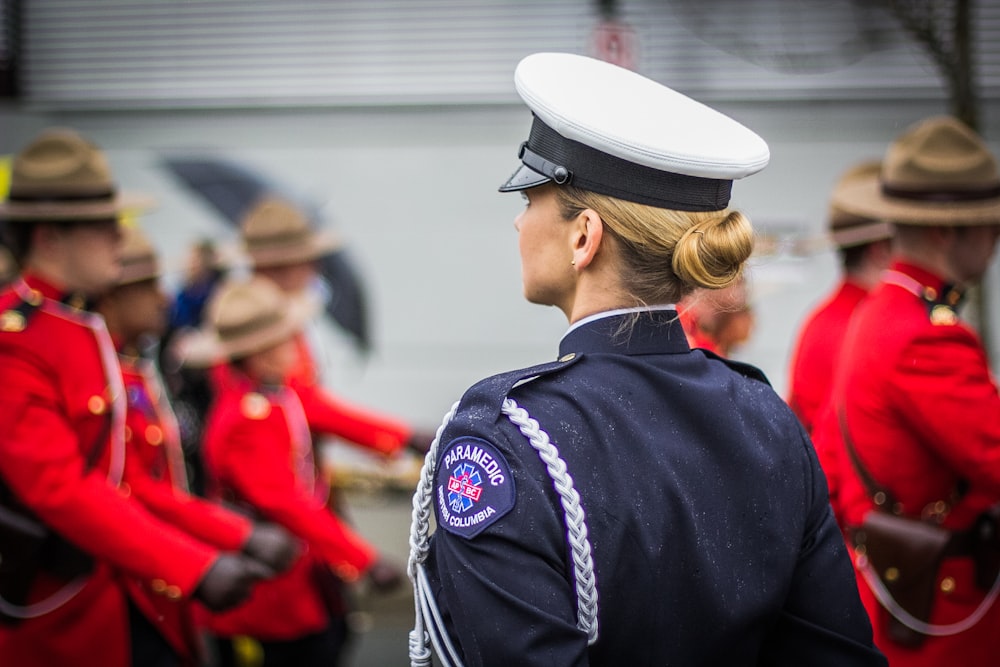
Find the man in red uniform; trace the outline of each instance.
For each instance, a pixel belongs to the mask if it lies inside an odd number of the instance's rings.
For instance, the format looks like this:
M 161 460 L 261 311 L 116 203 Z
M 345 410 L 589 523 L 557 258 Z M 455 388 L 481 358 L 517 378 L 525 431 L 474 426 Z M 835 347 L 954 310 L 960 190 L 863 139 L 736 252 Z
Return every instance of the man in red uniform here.
M 136 580 L 167 601 L 197 598 L 213 608 L 227 608 L 247 597 L 254 582 L 272 573 L 265 565 L 239 554 L 227 554 L 154 515 L 133 495 L 125 474 L 125 393 L 114 347 L 101 316 L 82 310 L 85 300 L 111 287 L 119 277 L 120 234 L 117 217 L 131 202 L 116 189 L 103 153 L 69 129 L 45 131 L 14 158 L 9 199 L 0 205 L 13 252 L 24 272 L 0 297 L 0 386 L 0 546 L 0 655 L 4 664 L 28 667 L 35 665 L 178 665 L 180 660 L 132 598 Z
M 261 201 L 248 212 L 241 225 L 243 249 L 249 259 L 255 273 L 271 280 L 293 299 L 311 293 L 317 279 L 316 261 L 338 247 L 337 238 L 328 233 L 311 229 L 306 218 L 299 208 L 284 200 L 267 198 Z M 288 380 L 300 397 L 307 412 L 321 411 L 336 419 L 325 432 L 385 455 L 395 454 L 408 446 L 420 453 L 425 453 L 434 434 L 418 430 L 398 419 L 340 400 L 320 385 L 320 374 L 309 339 L 305 327 L 295 337 L 296 361 Z
M 95 309 L 104 319 L 117 349 L 123 376 L 127 407 L 125 434 L 125 480 L 132 492 L 151 512 L 208 544 L 229 551 L 243 550 L 280 569 L 288 566 L 294 555 L 294 542 L 282 529 L 266 524 L 255 525 L 245 517 L 191 495 L 188 491 L 184 459 L 178 427 L 158 372 L 153 362 L 142 355 L 143 344 L 162 334 L 166 324 L 166 299 L 159 286 L 160 267 L 154 249 L 137 225 L 123 228 L 124 241 L 121 252 L 122 272 L 116 286 L 97 298 Z M 181 657 L 194 662 L 199 658 L 201 643 L 195 627 L 191 606 L 181 601 L 169 601 L 139 580 L 130 580 L 132 599 Z
M 893 263 L 869 296 L 858 306 L 843 345 L 830 403 L 814 433 L 817 448 L 838 453 L 825 464 L 839 515 L 849 535 L 854 535 L 854 553 L 861 594 L 873 621 L 876 642 L 895 667 L 955 665 L 982 667 L 997 665 L 997 638 L 1000 634 L 1000 605 L 994 605 L 986 590 L 996 586 L 1000 547 L 990 510 L 1000 504 L 1000 401 L 979 336 L 955 315 L 962 290 L 982 277 L 992 257 L 1000 230 L 1000 171 L 995 158 L 976 134 L 954 118 L 935 117 L 912 126 L 888 148 L 880 174 L 842 189 L 834 203 L 852 214 L 891 220 L 895 228 Z M 875 539 L 866 521 L 894 515 L 911 518 L 920 528 L 930 524 L 952 531 L 941 564 L 920 589 L 920 564 L 903 542 Z M 888 546 L 901 549 L 887 562 L 874 556 Z M 928 613 L 909 601 L 923 594 L 931 601 Z
M 310 312 L 308 300 L 290 299 L 271 281 L 258 275 L 247 282 L 229 283 L 220 288 L 208 306 L 212 330 L 189 342 L 188 363 L 213 363 L 222 358 L 229 362 L 206 424 L 204 447 L 207 487 L 214 496 L 247 508 L 250 513 L 280 524 L 307 544 L 289 571 L 256 587 L 248 602 L 231 611 L 208 618 L 207 626 L 221 637 L 248 636 L 258 640 L 264 653 L 264 665 L 335 666 L 346 635 L 341 610 L 329 606 L 334 574 L 344 581 L 355 581 L 365 574 L 377 590 L 392 588 L 401 583 L 401 572 L 380 559 L 375 549 L 340 521 L 327 505 L 329 490 L 316 464 L 310 432 L 324 432 L 340 418 L 336 413 L 306 410 L 298 395 L 286 382 L 298 355 L 295 340 Z
M 877 282 L 889 263 L 892 231 L 889 222 L 850 214 L 832 205 L 829 216 L 830 237 L 838 250 L 842 266 L 842 280 L 830 295 L 805 318 L 791 356 L 788 403 L 809 433 L 813 430 L 819 412 L 827 402 L 840 349 L 849 320 L 855 308 Z M 878 173 L 880 165 L 876 160 L 857 165 L 846 172 L 837 184 L 836 191 L 860 178 L 869 178 Z

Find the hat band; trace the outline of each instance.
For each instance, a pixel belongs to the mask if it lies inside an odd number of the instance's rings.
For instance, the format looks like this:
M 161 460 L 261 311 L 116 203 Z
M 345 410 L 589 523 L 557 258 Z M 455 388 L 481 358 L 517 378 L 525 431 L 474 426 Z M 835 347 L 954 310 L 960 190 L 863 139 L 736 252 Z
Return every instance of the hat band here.
M 271 234 L 264 236 L 248 237 L 245 242 L 248 250 L 253 250 L 268 249 L 275 245 L 286 246 L 290 246 L 298 244 L 307 244 L 312 240 L 313 232 L 309 229 L 303 229 L 277 234 Z
M 625 200 L 656 207 L 688 211 L 717 211 L 727 208 L 731 195 L 732 181 L 679 174 L 648 167 L 608 154 L 576 141 L 564 137 L 535 116 L 527 142 L 522 146 L 521 157 L 523 164 L 560 184 L 565 184 Z
M 217 330 L 219 338 L 224 342 L 229 342 L 258 332 L 281 323 L 283 316 L 281 310 L 274 310 L 262 314 L 256 317 L 239 324 L 218 326 Z
M 114 188 L 106 188 L 90 193 L 58 194 L 53 194 L 50 192 L 41 192 L 38 194 L 29 194 L 12 187 L 7 201 L 16 202 L 52 202 L 56 203 L 63 202 L 82 202 L 104 200 L 109 200 L 113 199 L 116 193 Z
M 1000 197 L 1000 183 L 980 188 L 957 190 L 925 190 L 919 191 L 900 188 L 883 183 L 881 187 L 882 193 L 888 197 L 918 201 L 946 203 L 978 201 L 992 199 Z

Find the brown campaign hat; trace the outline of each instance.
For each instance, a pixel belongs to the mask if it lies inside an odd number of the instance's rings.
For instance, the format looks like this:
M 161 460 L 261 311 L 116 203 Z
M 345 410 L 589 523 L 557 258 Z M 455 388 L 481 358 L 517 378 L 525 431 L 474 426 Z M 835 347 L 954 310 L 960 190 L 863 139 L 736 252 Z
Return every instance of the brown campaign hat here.
M 275 267 L 316 260 L 330 253 L 340 245 L 339 240 L 333 234 L 312 229 L 305 215 L 300 208 L 285 200 L 277 198 L 266 198 L 254 205 L 241 223 L 241 237 L 244 250 L 255 268 Z
M 837 248 L 847 248 L 889 239 L 893 236 L 892 225 L 883 219 L 853 214 L 843 209 L 835 203 L 840 196 L 840 192 L 845 188 L 850 187 L 855 183 L 878 178 L 881 168 L 881 162 L 877 160 L 870 160 L 855 165 L 842 174 L 835 187 L 828 216 L 828 223 L 830 240 Z
M 0 219 L 15 222 L 69 222 L 114 218 L 123 212 L 148 208 L 153 204 L 150 198 L 118 191 L 105 155 L 100 149 L 73 130 L 65 128 L 52 128 L 44 131 L 15 156 L 11 167 L 10 186 L 7 200 L 0 202 Z
M 304 297 L 289 297 L 271 280 L 261 276 L 254 276 L 245 280 L 236 280 L 222 284 L 207 306 L 207 328 L 189 336 L 180 347 L 179 354 L 184 364 L 192 366 L 208 366 L 217 363 L 240 358 L 265 350 L 290 338 L 300 330 L 309 316 L 318 310 L 318 301 Z
M 161 269 L 158 256 L 153 246 L 147 237 L 136 224 L 122 225 L 123 240 L 121 254 L 122 273 L 117 284 L 122 285 L 140 282 L 160 277 Z
M 882 162 L 882 168 L 878 176 L 861 179 L 839 190 L 833 201 L 834 205 L 851 214 L 883 219 L 896 223 L 911 225 L 939 225 L 958 226 L 1000 223 L 1000 172 L 997 161 L 981 138 L 963 123 L 952 117 L 940 116 L 927 119 L 912 125 L 890 145 Z

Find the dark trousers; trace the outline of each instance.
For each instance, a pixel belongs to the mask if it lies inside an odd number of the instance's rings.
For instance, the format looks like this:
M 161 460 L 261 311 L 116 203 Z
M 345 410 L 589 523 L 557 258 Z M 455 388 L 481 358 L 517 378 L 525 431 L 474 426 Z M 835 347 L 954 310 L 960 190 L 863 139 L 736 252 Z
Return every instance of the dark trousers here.
M 131 666 L 136 667 L 180 667 L 181 663 L 178 655 L 151 623 L 130 600 L 129 605 L 129 615 L 131 650 Z
M 347 624 L 343 618 L 337 618 L 332 620 L 327 629 L 321 632 L 290 640 L 274 641 L 258 640 L 264 655 L 263 667 L 339 667 L 343 652 L 349 638 Z M 213 640 L 218 667 L 242 667 L 233 652 L 232 641 L 228 638 L 217 638 Z

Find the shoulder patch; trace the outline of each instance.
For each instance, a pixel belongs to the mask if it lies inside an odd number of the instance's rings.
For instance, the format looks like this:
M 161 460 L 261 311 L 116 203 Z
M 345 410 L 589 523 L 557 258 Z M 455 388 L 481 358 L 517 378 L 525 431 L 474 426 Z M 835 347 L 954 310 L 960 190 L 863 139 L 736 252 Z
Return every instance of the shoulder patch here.
M 515 505 L 515 487 L 508 463 L 502 453 L 490 443 L 482 439 L 465 436 L 451 441 L 444 449 L 435 474 L 435 487 L 438 525 L 449 532 L 468 539 L 473 538 L 509 512 Z
M 252 420 L 260 420 L 264 419 L 270 414 L 271 408 L 270 402 L 264 395 L 254 392 L 250 392 L 243 396 L 240 403 L 241 414 L 245 417 Z

